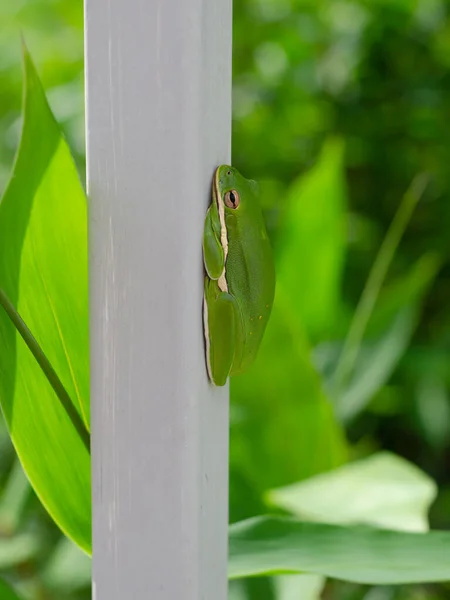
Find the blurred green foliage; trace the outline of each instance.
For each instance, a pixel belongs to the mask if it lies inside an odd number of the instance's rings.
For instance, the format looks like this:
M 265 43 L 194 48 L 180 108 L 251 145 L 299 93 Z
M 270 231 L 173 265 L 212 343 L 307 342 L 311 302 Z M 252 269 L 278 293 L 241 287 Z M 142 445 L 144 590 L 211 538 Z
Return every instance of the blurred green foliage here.
M 414 462 L 438 482 L 439 492 L 431 513 L 432 527 L 450 528 L 450 371 L 448 364 L 450 340 L 450 237 L 445 230 L 450 223 L 450 2 L 441 0 L 235 0 L 234 9 L 233 163 L 246 176 L 260 180 L 267 223 L 276 253 L 279 281 L 274 311 L 260 357 L 250 373 L 232 381 L 230 516 L 233 521 L 268 511 L 264 494 L 271 488 L 287 486 L 380 449 L 388 449 Z M 82 3 L 59 0 L 0 1 L 0 191 L 9 176 L 20 129 L 21 70 L 19 30 L 23 32 L 42 78 L 51 105 L 84 174 L 84 132 Z M 2 425 L 0 432 L 0 536 L 11 542 L 10 560 L 0 564 L 0 575 L 28 600 L 84 600 L 90 597 L 88 562 L 59 533 L 28 487 Z M 431 180 L 409 223 L 392 262 L 364 335 L 352 376 L 343 396 L 352 407 L 351 415 L 340 410 L 332 385 L 333 371 L 369 273 L 404 194 L 415 175 L 427 171 Z M 323 596 L 330 600 L 444 600 L 450 593 L 445 585 L 368 587 L 329 581 Z M 294 600 L 299 589 L 260 578 L 231 586 L 232 596 L 241 600 Z

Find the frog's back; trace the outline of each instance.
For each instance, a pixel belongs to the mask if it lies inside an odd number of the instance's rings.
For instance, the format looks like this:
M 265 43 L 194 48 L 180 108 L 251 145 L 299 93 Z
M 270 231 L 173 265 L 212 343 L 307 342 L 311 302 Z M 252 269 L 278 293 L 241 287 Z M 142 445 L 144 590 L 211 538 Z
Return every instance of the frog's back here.
M 269 318 L 273 303 L 275 287 L 275 271 L 272 251 L 259 204 L 236 220 L 235 214 L 227 215 L 228 243 L 228 254 L 226 264 L 226 278 L 230 293 L 235 297 L 240 309 L 243 341 L 241 355 L 236 355 L 230 375 L 235 375 L 247 369 L 255 358 Z

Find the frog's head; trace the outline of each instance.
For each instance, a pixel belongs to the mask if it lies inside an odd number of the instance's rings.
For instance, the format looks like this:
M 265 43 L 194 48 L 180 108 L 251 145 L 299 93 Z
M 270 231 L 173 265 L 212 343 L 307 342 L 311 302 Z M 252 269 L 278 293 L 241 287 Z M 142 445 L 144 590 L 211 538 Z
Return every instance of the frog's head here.
M 246 179 L 233 167 L 228 165 L 223 165 L 217 168 L 214 179 L 214 190 L 217 198 L 221 200 L 225 208 L 231 211 L 244 210 L 246 204 L 259 195 L 258 184 L 254 181 Z

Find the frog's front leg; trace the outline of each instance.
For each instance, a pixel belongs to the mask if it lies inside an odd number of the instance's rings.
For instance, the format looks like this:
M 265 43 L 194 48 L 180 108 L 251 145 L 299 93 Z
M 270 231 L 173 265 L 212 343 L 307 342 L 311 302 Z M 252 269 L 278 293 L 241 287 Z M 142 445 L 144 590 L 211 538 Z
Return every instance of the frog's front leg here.
M 212 382 L 218 386 L 224 386 L 232 367 L 236 349 L 235 339 L 236 335 L 236 326 L 240 322 L 238 305 L 234 297 L 230 294 L 219 289 L 217 282 L 205 277 L 204 292 L 204 323 L 208 374 Z
M 224 270 L 225 260 L 224 250 L 221 241 L 221 229 L 219 216 L 217 206 L 214 200 L 207 211 L 205 220 L 203 238 L 203 252 L 205 269 L 210 279 L 216 280 L 220 278 Z

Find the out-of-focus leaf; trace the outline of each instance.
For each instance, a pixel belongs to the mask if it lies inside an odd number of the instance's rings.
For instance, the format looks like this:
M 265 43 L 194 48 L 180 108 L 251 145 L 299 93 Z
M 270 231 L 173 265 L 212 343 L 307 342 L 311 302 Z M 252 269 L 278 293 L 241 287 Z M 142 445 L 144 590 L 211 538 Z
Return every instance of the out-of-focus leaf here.
M 325 579 L 322 575 L 282 575 L 274 578 L 274 582 L 277 592 L 277 600 L 320 600 L 323 588 L 325 584 Z
M 379 298 L 369 321 L 364 343 L 360 347 L 355 362 L 352 376 L 347 386 L 335 399 L 336 413 L 343 422 L 349 421 L 363 410 L 382 386 L 386 384 L 409 345 L 419 319 L 421 301 L 435 278 L 439 264 L 437 256 L 431 253 L 423 256 L 414 266 L 406 276 L 397 281 L 383 294 Z M 373 334 L 388 325 L 383 335 L 377 339 L 370 339 Z
M 244 586 L 242 581 L 236 580 L 229 582 L 228 591 L 228 600 L 247 600 L 247 595 L 246 595 Z
M 31 489 L 19 460 L 16 460 L 10 473 L 7 482 L 0 499 L 0 527 L 2 531 L 6 531 L 10 534 L 14 533 L 18 527 L 25 503 L 29 496 Z
M 67 145 L 49 108 L 41 85 L 29 55 L 24 51 L 25 83 L 24 124 L 20 146 L 12 177 L 0 205 L 0 286 L 32 332 L 58 375 L 87 427 L 89 421 L 89 363 L 87 297 L 87 221 L 85 196 Z M 36 361 L 4 312 L 0 309 L 0 401 L 13 442 L 26 473 L 40 499 L 61 529 L 84 549 L 90 552 L 91 540 L 90 496 L 90 459 L 89 454 Z
M 428 476 L 411 463 L 391 453 L 383 452 L 343 466 L 330 472 L 318 475 L 302 482 L 268 492 L 266 497 L 270 503 L 288 511 L 304 520 L 340 524 L 368 524 L 389 529 L 422 532 L 428 529 L 427 512 L 437 493 L 436 485 Z
M 393 584 L 442 581 L 450 581 L 450 532 L 434 531 L 426 533 L 409 533 L 355 526 L 340 526 L 320 523 L 304 522 L 293 518 L 271 517 L 259 517 L 231 525 L 229 531 L 229 577 L 233 579 L 242 577 L 293 573 L 314 573 L 352 582 L 371 584 Z
M 418 310 L 412 307 L 403 309 L 396 317 L 392 325 L 384 335 L 375 342 L 364 344 L 360 350 L 355 364 L 353 376 L 348 386 L 335 401 L 336 413 L 342 421 L 346 422 L 353 418 L 364 409 L 376 393 L 389 379 L 408 346 L 417 323 L 418 317 Z
M 394 600 L 397 596 L 398 598 L 396 586 L 377 586 L 369 589 L 365 595 L 363 596 L 362 600 Z M 439 600 L 439 598 L 431 598 L 427 597 L 426 600 Z
M 65 594 L 89 586 L 91 581 L 92 563 L 91 559 L 67 538 L 61 538 L 55 549 L 46 564 L 42 576 L 43 580 L 49 589 Z
M 353 373 L 358 355 L 378 298 L 387 273 L 394 257 L 401 239 L 414 210 L 425 191 L 428 184 L 429 178 L 427 174 L 421 173 L 415 177 L 404 195 L 385 237 L 374 262 L 357 306 L 337 364 L 332 383 L 332 392 L 334 397 L 340 397 L 342 392 L 346 388 Z
M 273 588 L 273 579 L 269 577 L 257 577 L 259 578 L 250 577 L 240 581 L 243 583 L 242 592 L 245 596 L 246 600 L 276 600 Z
M 286 293 L 292 300 L 294 310 L 309 334 L 318 335 L 329 332 L 340 309 L 340 290 L 346 243 L 346 187 L 343 166 L 343 157 L 344 145 L 341 139 L 331 139 L 325 145 L 317 163 L 307 174 L 300 177 L 291 187 L 289 191 L 277 251 L 277 279 L 283 286 Z
M 450 399 L 444 382 L 440 379 L 430 376 L 422 377 L 418 384 L 415 398 L 416 404 L 416 410 L 425 436 L 429 444 L 438 449 L 444 447 L 450 438 Z
M 23 534 L 8 538 L 0 538 L 0 569 L 4 570 L 29 560 L 35 556 L 39 548 L 38 539 L 34 536 L 27 534 Z
M 323 392 L 320 380 L 310 361 L 310 350 L 302 330 L 290 310 L 289 299 L 284 296 L 282 286 L 278 285 L 273 313 L 255 365 L 244 375 L 231 379 L 231 399 L 239 411 L 240 419 L 231 427 L 231 519 L 252 515 L 243 515 L 240 511 L 244 499 L 236 493 L 239 486 L 246 482 L 254 495 L 260 495 L 269 488 L 298 481 L 340 465 L 346 460 L 346 446 L 342 430 L 335 420 L 332 409 Z M 254 513 L 262 510 L 262 504 L 245 505 Z
M 4 581 L 5 580 L 0 579 L 0 596 L 1 600 L 22 600 L 22 599 L 12 588 L 9 584 Z
M 406 307 L 415 305 L 421 302 L 424 296 L 429 290 L 434 281 L 439 268 L 442 262 L 436 253 L 428 252 L 419 258 L 404 275 L 397 278 L 382 290 L 378 298 L 372 314 L 368 323 L 365 337 L 369 339 L 376 339 L 379 335 L 387 330 L 401 310 Z

